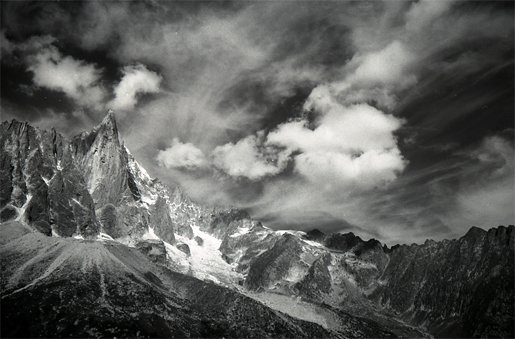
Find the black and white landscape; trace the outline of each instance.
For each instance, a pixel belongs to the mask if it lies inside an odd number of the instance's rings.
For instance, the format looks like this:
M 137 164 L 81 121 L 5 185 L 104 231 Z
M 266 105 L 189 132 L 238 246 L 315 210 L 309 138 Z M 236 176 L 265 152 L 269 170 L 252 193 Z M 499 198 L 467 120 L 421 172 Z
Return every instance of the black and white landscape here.
M 514 337 L 514 205 L 514 10 L 512 2 L 420 0 L 416 1 L 135 2 L 1 2 L 0 249 L 1 337 L 134 337 L 335 338 Z

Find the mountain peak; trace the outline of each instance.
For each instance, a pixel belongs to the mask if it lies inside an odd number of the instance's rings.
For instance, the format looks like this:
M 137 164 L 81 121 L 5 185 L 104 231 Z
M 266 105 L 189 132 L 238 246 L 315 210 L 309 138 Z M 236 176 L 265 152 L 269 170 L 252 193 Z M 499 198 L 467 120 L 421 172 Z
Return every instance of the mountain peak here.
M 102 121 L 95 129 L 99 129 L 110 130 L 114 132 L 118 132 L 116 119 L 114 111 L 111 109 L 109 109 L 106 115 Z
M 471 239 L 479 238 L 486 234 L 488 232 L 483 229 L 476 226 L 472 226 L 464 236 L 464 238 Z

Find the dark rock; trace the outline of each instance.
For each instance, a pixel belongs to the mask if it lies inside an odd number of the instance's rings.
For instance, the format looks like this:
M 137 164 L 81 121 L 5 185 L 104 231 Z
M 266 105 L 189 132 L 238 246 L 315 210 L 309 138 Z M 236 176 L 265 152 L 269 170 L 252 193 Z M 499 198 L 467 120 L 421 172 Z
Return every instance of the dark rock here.
M 116 207 L 112 204 L 106 204 L 99 210 L 98 215 L 99 220 L 102 226 L 104 232 L 114 238 L 121 236 L 117 230 L 116 225 L 118 224 Z
M 32 225 L 36 230 L 45 235 L 50 236 L 52 235 L 52 229 L 50 225 L 47 221 L 43 220 L 39 220 L 35 222 Z
M 375 265 L 377 269 L 374 273 L 370 272 L 369 280 L 368 278 L 361 282 L 367 286 L 372 283 L 372 279 L 378 277 L 383 271 L 388 263 L 388 257 L 383 246 L 379 241 L 372 239 L 365 241 L 352 233 L 347 233 L 343 234 L 337 233 L 329 235 L 325 239 L 325 245 L 330 249 L 345 252 L 349 252 L 354 254 L 361 260 Z
M 11 158 L 8 152 L 7 152 L 0 148 L 0 208 L 2 208 L 10 202 L 13 189 L 12 181 L 11 179 L 14 168 L 11 164 Z
M 299 256 L 302 251 L 302 247 L 298 238 L 290 234 L 284 234 L 274 245 L 273 247 L 260 255 L 251 262 L 248 274 L 244 284 L 251 290 L 257 290 L 261 288 L 267 288 L 277 282 L 282 280 L 293 266 L 300 263 L 300 258 Z
M 176 246 L 179 250 L 183 252 L 189 256 L 191 255 L 190 249 L 188 245 L 183 243 L 178 243 Z
M 314 241 L 321 242 L 323 241 L 326 235 L 324 233 L 317 229 L 314 229 L 307 232 L 306 233 L 303 237 L 304 238 L 308 240 Z
M 218 211 L 211 216 L 211 221 L 208 227 L 208 231 L 213 234 L 218 238 L 222 239 L 229 233 L 230 233 L 239 227 L 240 221 L 250 220 L 250 216 L 246 211 L 238 209 L 232 209 L 228 210 L 224 210 Z
M 147 240 L 143 241 L 136 242 L 136 248 L 141 252 L 147 256 L 151 261 L 157 264 L 166 266 L 167 262 L 166 250 L 165 246 L 163 242 L 159 240 Z
M 229 263 L 237 262 L 237 271 L 243 274 L 247 274 L 252 261 L 262 253 L 272 248 L 279 237 L 271 233 L 264 238 L 260 233 L 261 227 L 259 223 L 253 225 L 252 231 L 238 237 L 225 236 L 222 241 L 221 245 L 219 249 L 222 252 L 224 260 Z M 252 224 L 254 222 L 247 221 Z
M 117 223 L 114 231 L 112 237 L 115 238 L 126 237 L 130 237 L 135 239 L 140 238 L 148 231 L 149 225 L 149 219 L 150 215 L 144 208 L 131 204 L 116 206 Z
M 29 202 L 25 211 L 25 216 L 27 221 L 30 225 L 34 225 L 37 221 L 42 221 L 48 224 L 50 224 L 49 206 L 48 193 L 46 185 L 40 185 L 33 193 L 33 195 Z
M 194 236 L 196 237 L 194 239 L 199 246 L 203 246 L 203 242 L 204 242 L 202 238 L 198 236 Z
M 157 200 L 150 213 L 150 224 L 157 236 L 161 239 L 171 244 L 175 243 L 175 237 L 174 232 L 173 223 L 170 217 L 169 208 L 164 198 L 160 197 Z
M 7 206 L 5 206 L 0 212 L 0 222 L 3 222 L 8 221 L 14 219 L 17 215 L 17 210 L 13 207 L 9 205 Z
M 308 299 L 319 301 L 323 299 L 322 295 L 331 293 L 332 279 L 328 268 L 331 263 L 331 255 L 328 253 L 322 255 L 317 259 L 313 263 L 309 269 L 307 274 L 300 282 L 295 285 L 300 294 Z
M 416 325 L 423 323 L 435 336 L 452 337 L 513 337 L 514 331 L 513 317 L 514 255 L 513 249 L 509 247 L 510 239 L 514 238 L 514 226 L 494 228 L 487 232 L 478 228 L 473 228 L 464 236 L 457 240 L 436 242 L 429 241 L 422 245 L 401 245 L 391 249 L 390 262 L 381 278 L 384 284 L 380 284 L 370 297 L 399 314 L 406 320 Z
M 359 237 L 350 232 L 351 233 L 340 234 L 342 233 L 335 233 L 328 236 L 325 240 L 325 246 L 331 249 L 337 250 L 339 251 L 346 252 L 350 251 L 363 242 L 363 240 Z

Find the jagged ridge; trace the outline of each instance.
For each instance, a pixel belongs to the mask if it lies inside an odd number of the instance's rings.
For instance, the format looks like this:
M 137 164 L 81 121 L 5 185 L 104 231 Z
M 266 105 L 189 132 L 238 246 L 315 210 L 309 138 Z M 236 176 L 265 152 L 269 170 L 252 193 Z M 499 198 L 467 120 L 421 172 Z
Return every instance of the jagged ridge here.
M 423 327 L 438 336 L 513 336 L 513 226 L 493 229 L 488 232 L 475 228 L 458 240 L 438 242 L 429 241 L 422 245 L 396 246 L 390 249 L 373 239 L 365 241 L 351 233 L 326 235 L 320 232 L 272 231 L 240 210 L 205 207 L 191 201 L 179 187 L 169 188 L 147 174 L 120 140 L 115 118 L 112 112 L 94 129 L 67 140 L 55 131 L 44 131 L 16 121 L 2 123 L 0 139 L 0 213 L 1 221 L 18 220 L 47 235 L 93 239 L 116 239 L 117 243 L 133 246 L 158 265 L 220 284 L 264 302 L 280 294 L 288 299 L 300 298 L 330 317 L 338 319 L 332 329 L 350 336 L 372 336 L 378 332 L 364 332 L 362 326 L 382 328 L 381 336 L 420 336 L 424 333 L 398 322 L 395 318 Z M 348 317 L 345 312 L 362 314 L 369 323 L 359 322 L 347 332 L 340 321 Z M 295 309 L 271 305 L 297 317 Z M 312 318 L 324 326 L 330 326 L 325 322 Z

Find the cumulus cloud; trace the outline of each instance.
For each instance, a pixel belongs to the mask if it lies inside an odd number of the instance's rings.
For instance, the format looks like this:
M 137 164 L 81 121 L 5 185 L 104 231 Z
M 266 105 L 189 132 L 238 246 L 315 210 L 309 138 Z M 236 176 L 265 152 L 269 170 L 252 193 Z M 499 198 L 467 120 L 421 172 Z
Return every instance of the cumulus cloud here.
M 203 152 L 191 143 L 182 143 L 176 138 L 174 138 L 170 147 L 165 150 L 160 150 L 156 158 L 156 159 L 160 165 L 169 168 L 187 169 L 192 170 L 203 168 L 208 164 Z
M 79 112 L 86 108 L 93 109 L 98 112 L 103 111 L 106 107 L 121 111 L 133 110 L 137 103 L 139 95 L 147 93 L 160 93 L 160 85 L 163 79 L 161 75 L 148 69 L 141 63 L 125 66 L 121 69 L 122 77 L 114 87 L 114 98 L 108 103 L 109 92 L 105 86 L 104 70 L 95 64 L 64 55 L 56 46 L 57 39 L 50 35 L 34 36 L 25 41 L 17 43 L 12 42 L 5 37 L 5 32 L 1 31 L 0 38 L 2 45 L 2 55 L 10 57 L 18 53 L 22 55 L 22 61 L 33 76 L 31 85 L 20 84 L 20 89 L 31 96 L 34 88 L 43 88 L 61 92 L 76 103 L 80 108 L 74 112 Z M 18 62 L 16 57 L 12 61 Z
M 24 50 L 34 52 L 27 55 L 28 70 L 32 72 L 33 76 L 33 82 L 35 86 L 60 91 L 70 98 L 76 101 L 79 105 L 88 107 L 97 108 L 101 107 L 106 96 L 106 91 L 101 82 L 102 70 L 97 67 L 93 64 L 89 64 L 81 60 L 77 60 L 70 56 L 63 56 L 59 50 L 52 43 L 54 39 L 50 37 L 41 37 L 43 38 L 33 39 L 19 47 Z
M 312 97 L 308 107 L 324 110 L 323 115 L 317 122 L 317 127 L 310 130 L 307 126 L 307 121 L 296 121 L 283 124 L 268 135 L 268 142 L 286 147 L 291 150 L 300 152 L 295 158 L 296 170 L 311 180 L 329 187 L 336 185 L 370 188 L 395 179 L 397 173 L 403 170 L 406 163 L 397 147 L 395 138 L 393 134 L 401 125 L 401 121 L 391 115 L 386 114 L 366 104 L 354 105 L 345 107 L 319 93 L 319 95 Z
M 253 180 L 257 180 L 267 176 L 275 175 L 281 172 L 286 167 L 288 159 L 288 152 L 264 146 L 262 144 L 256 136 L 251 135 L 238 141 L 236 144 L 230 143 L 215 148 L 212 153 L 214 166 L 229 175 L 235 177 L 244 177 Z
M 402 42 L 394 41 L 384 48 L 378 51 L 366 54 L 357 58 L 359 65 L 354 72 L 349 78 L 349 82 L 354 82 L 360 85 L 368 86 L 387 85 L 406 86 L 413 83 L 414 79 L 413 75 L 406 76 L 406 70 L 414 59 L 414 56 Z
M 137 95 L 144 93 L 156 93 L 160 91 L 160 84 L 162 80 L 162 77 L 156 73 L 147 69 L 145 65 L 139 64 L 126 66 L 122 69 L 123 77 L 114 90 L 115 97 L 109 105 L 114 110 L 122 110 L 122 111 L 134 109 L 137 102 Z

